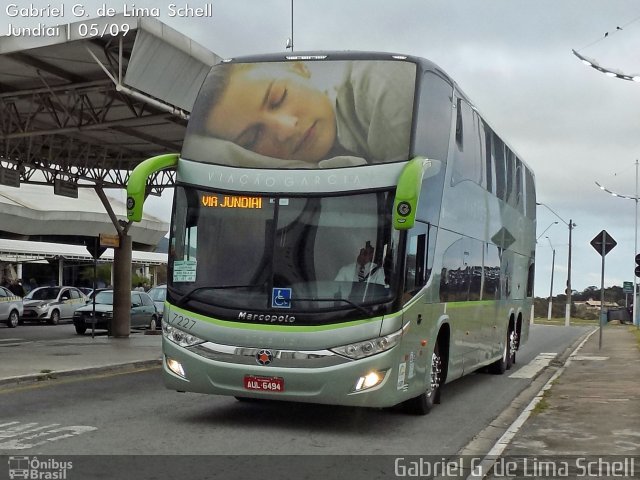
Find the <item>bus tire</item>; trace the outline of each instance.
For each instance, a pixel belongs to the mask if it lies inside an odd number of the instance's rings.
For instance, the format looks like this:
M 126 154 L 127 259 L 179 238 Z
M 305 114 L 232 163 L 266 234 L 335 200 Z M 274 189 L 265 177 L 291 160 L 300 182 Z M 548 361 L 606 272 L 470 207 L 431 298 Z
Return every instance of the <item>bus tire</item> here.
M 511 347 L 512 333 L 513 331 L 511 327 L 509 327 L 503 348 L 502 354 L 500 359 L 493 363 L 489 365 L 489 370 L 491 374 L 501 375 L 505 373 L 505 371 L 511 368 Z
M 439 341 L 434 345 L 434 351 L 432 355 L 431 367 L 429 377 L 429 384 L 426 391 L 414 398 L 407 400 L 404 404 L 405 412 L 416 415 L 425 415 L 431 412 L 434 405 L 440 403 L 441 386 L 443 380 L 442 375 L 443 371 L 442 364 L 442 359 L 440 352 Z

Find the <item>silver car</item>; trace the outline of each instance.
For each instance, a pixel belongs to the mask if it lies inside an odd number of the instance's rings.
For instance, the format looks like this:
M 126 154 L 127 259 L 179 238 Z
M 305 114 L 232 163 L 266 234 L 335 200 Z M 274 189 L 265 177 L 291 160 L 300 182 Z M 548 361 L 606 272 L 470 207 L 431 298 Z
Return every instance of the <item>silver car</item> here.
M 23 302 L 22 298 L 16 295 L 6 288 L 0 286 L 0 321 L 6 321 L 9 328 L 14 328 L 19 324 L 23 311 Z
M 163 317 L 164 303 L 166 299 L 167 289 L 167 285 L 160 285 L 150 289 L 147 293 L 153 300 L 160 319 L 161 321 Z M 160 325 L 157 326 L 160 327 Z
M 24 306 L 23 320 L 27 320 L 46 321 L 50 324 L 55 325 L 62 319 L 72 320 L 75 310 L 85 305 L 87 300 L 85 295 L 77 288 L 73 287 L 40 287 L 34 289 L 23 298 Z

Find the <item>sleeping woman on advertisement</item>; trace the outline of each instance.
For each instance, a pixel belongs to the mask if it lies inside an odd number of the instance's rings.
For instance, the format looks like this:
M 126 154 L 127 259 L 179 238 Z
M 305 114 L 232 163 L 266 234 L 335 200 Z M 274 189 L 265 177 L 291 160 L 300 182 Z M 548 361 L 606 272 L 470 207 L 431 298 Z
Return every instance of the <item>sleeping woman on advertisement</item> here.
M 415 80 L 415 65 L 408 62 L 368 61 L 302 62 L 216 65 L 209 75 L 194 107 L 183 150 L 183 157 L 200 161 L 250 167 L 277 168 L 326 168 L 406 160 L 408 156 Z M 212 144 L 210 136 L 224 141 Z

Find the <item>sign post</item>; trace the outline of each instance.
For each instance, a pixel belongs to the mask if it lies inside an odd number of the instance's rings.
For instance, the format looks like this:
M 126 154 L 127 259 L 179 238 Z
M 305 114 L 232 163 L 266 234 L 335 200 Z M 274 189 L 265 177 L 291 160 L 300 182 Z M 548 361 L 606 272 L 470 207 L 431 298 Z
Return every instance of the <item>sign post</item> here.
M 601 276 L 601 297 L 600 316 L 599 339 L 599 349 L 601 349 L 602 343 L 602 327 L 605 322 L 604 311 L 604 281 L 605 261 L 605 257 L 618 243 L 604 230 L 594 237 L 590 243 L 593 247 L 602 257 Z
M 625 295 L 625 308 L 629 308 L 628 297 L 629 294 L 633 294 L 633 282 L 629 282 L 625 281 L 624 283 L 623 281 L 623 292 Z

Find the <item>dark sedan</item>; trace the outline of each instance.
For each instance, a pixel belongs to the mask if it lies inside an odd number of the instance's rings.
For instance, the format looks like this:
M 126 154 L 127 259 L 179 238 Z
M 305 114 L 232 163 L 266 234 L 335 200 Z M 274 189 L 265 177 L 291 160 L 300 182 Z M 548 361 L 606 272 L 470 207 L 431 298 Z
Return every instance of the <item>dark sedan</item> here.
M 113 300 L 114 294 L 113 290 L 104 290 L 96 292 L 95 301 L 95 317 L 93 301 L 75 311 L 73 321 L 77 334 L 82 335 L 95 324 L 95 329 L 104 329 L 111 330 L 111 324 L 113 317 Z M 131 308 L 130 315 L 132 328 L 148 328 L 154 330 L 159 326 L 159 316 L 153 301 L 146 292 L 135 291 L 131 291 Z

